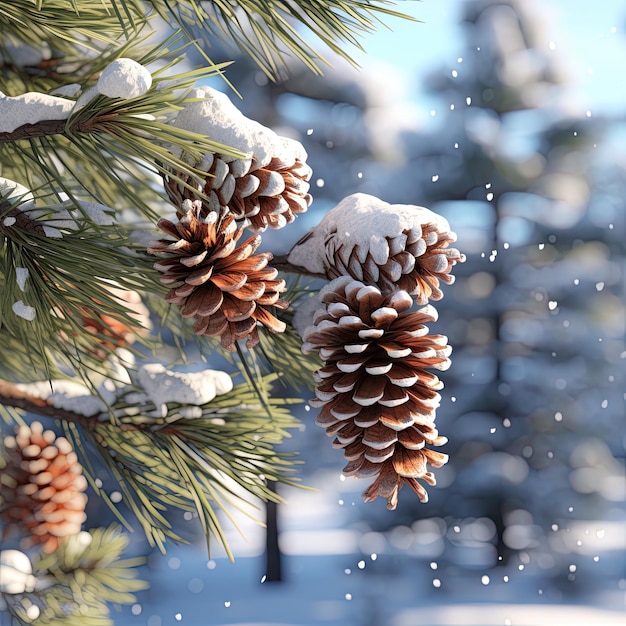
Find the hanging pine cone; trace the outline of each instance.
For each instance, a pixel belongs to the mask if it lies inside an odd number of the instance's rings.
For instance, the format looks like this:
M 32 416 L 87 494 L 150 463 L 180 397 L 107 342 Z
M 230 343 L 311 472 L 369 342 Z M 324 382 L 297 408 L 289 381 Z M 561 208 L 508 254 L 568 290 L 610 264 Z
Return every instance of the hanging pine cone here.
M 236 341 L 247 338 L 247 346 L 252 347 L 258 343 L 257 321 L 273 332 L 284 332 L 286 325 L 271 314 L 266 307 L 286 308 L 289 304 L 278 296 L 286 289 L 284 280 L 277 278 L 278 270 L 266 267 L 273 256 L 268 252 L 253 255 L 261 242 L 261 235 L 254 235 L 237 247 L 237 243 L 243 232 L 228 209 L 202 217 L 202 203 L 185 200 L 177 214 L 179 221 L 175 223 L 162 218 L 158 223 L 159 228 L 172 238 L 151 242 L 147 253 L 164 256 L 153 266 L 162 273 L 161 282 L 170 287 L 165 301 L 180 306 L 182 317 L 196 319 L 193 329 L 196 334 L 221 337 L 222 346 L 231 351 L 236 351 Z
M 331 279 L 347 275 L 366 284 L 377 286 L 386 295 L 398 290 L 404 290 L 414 297 L 418 304 L 425 304 L 430 300 L 439 300 L 444 296 L 439 287 L 440 280 L 449 285 L 455 280 L 450 272 L 457 262 L 463 262 L 466 258 L 456 249 L 448 246 L 457 239 L 445 219 L 426 208 L 409 205 L 391 205 L 371 196 L 359 193 L 346 198 L 324 216 L 321 222 L 296 244 L 288 256 L 288 261 Z
M 142 301 L 140 296 L 136 291 L 110 287 L 109 290 L 128 311 L 128 317 L 137 323 L 123 321 L 101 312 L 98 307 L 99 302 L 95 299 L 93 310 L 81 307 L 82 315 L 82 328 L 95 338 L 89 350 L 95 358 L 104 360 L 110 352 L 118 348 L 133 344 L 138 334 L 143 334 L 152 327 L 149 311 Z
M 248 228 L 254 231 L 264 231 L 268 227 L 278 229 L 294 221 L 296 214 L 305 212 L 312 201 L 308 182 L 313 171 L 306 163 L 307 153 L 298 141 L 278 135 L 262 125 L 243 116 L 226 95 L 206 87 L 195 91 L 193 95 L 203 100 L 190 103 L 177 115 L 175 126 L 207 135 L 209 138 L 245 153 L 246 157 L 241 159 L 222 154 L 206 154 L 195 167 L 208 173 L 203 180 L 197 181 L 186 176 L 181 177 L 188 186 L 183 185 L 173 177 L 165 177 L 165 188 L 171 200 L 179 207 L 184 199 L 197 200 L 201 191 L 206 197 L 203 214 L 228 207 L 236 220 L 247 220 Z
M 20 426 L 15 436 L 7 436 L 3 442 L 7 452 L 6 464 L 1 484 L 3 500 L 0 515 L 8 526 L 15 526 L 21 531 L 27 530 L 30 534 L 24 541 L 24 547 L 41 544 L 43 550 L 49 553 L 56 550 L 60 538 L 79 533 L 86 517 L 85 512 L 87 497 L 84 492 L 87 483 L 75 453 L 67 439 L 56 436 L 53 431 L 43 429 L 42 423 L 34 422 L 29 426 Z
M 320 300 L 326 306 L 314 316 L 314 325 L 305 330 L 303 352 L 318 351 L 325 365 L 314 374 L 318 384 L 312 405 L 321 408 L 315 422 L 326 429 L 327 435 L 334 436 L 333 447 L 342 448 L 348 463 L 343 471 L 345 475 L 376 480 L 362 495 L 368 503 L 380 495 L 388 499 L 387 509 L 396 509 L 399 488 L 408 484 L 424 502 L 428 495 L 418 479 L 434 486 L 436 480 L 426 466 L 439 467 L 447 462 L 447 455 L 425 447 L 443 445 L 447 440 L 439 435 L 434 425 L 435 411 L 441 398 L 437 392 L 443 385 L 427 368 L 447 369 L 451 350 L 444 335 L 428 335 L 424 323 L 436 320 L 436 311 L 430 306 L 411 312 L 412 298 L 403 290 L 386 296 L 378 289 L 347 277 L 339 277 L 320 290 Z

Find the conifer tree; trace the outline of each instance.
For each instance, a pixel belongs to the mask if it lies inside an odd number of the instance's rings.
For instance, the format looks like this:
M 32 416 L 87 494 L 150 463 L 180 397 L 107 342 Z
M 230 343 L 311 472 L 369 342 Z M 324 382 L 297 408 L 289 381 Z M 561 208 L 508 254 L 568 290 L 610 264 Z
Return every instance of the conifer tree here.
M 451 269 L 465 257 L 451 245 L 456 238 L 445 219 L 420 206 L 394 205 L 361 193 L 348 196 L 282 258 L 261 249 L 265 230 L 286 228 L 312 204 L 306 148 L 298 138 L 282 136 L 240 113 L 226 63 L 211 62 L 211 40 L 227 42 L 246 52 L 271 81 L 281 76 L 288 57 L 319 74 L 325 62 L 309 41 L 311 35 L 347 61 L 361 34 L 374 30 L 380 17 L 401 15 L 383 1 L 218 2 L 114 0 L 18 0 L 0 3 L 0 277 L 4 294 L 0 306 L 0 406 L 4 434 L 1 449 L 0 509 L 5 543 L 0 569 L 4 605 L 16 623 L 109 624 L 108 603 L 129 603 L 144 583 L 135 579 L 136 559 L 122 559 L 127 530 L 141 529 L 151 546 L 166 552 L 168 542 L 184 540 L 173 521 L 175 512 L 196 514 L 210 548 L 215 539 L 228 551 L 221 520 L 250 501 L 277 499 L 272 483 L 298 484 L 294 458 L 276 448 L 297 423 L 289 408 L 315 394 L 317 421 L 347 457 L 344 473 L 371 480 L 363 499 L 382 497 L 395 509 L 400 488 L 408 484 L 423 502 L 446 455 L 430 448 L 446 443 L 433 424 L 442 384 L 432 370 L 448 368 L 451 349 L 445 336 L 427 334 L 443 284 L 452 283 Z M 88 516 L 90 498 L 108 504 L 120 525 L 100 529 Z
M 572 108 L 562 57 L 548 48 L 549 34 L 538 6 L 524 0 L 473 0 L 463 5 L 460 15 L 466 42 L 457 49 L 453 68 L 434 72 L 428 84 L 441 103 L 438 113 L 442 119 L 436 133 L 416 133 L 406 139 L 408 158 L 403 170 L 391 174 L 404 184 L 393 187 L 394 196 L 417 195 L 435 210 L 449 217 L 462 214 L 467 260 L 458 273 L 455 287 L 440 307 L 440 320 L 455 348 L 455 366 L 445 377 L 448 398 L 456 399 L 440 419 L 441 429 L 455 434 L 447 448 L 451 458 L 427 508 L 406 501 L 394 519 L 377 520 L 377 524 L 411 524 L 417 516 L 438 517 L 461 530 L 450 533 L 447 556 L 452 561 L 466 549 L 464 564 L 519 566 L 527 558 L 542 577 L 555 579 L 569 594 L 582 594 L 587 580 L 567 569 L 578 550 L 569 528 L 573 520 L 597 520 L 609 515 L 619 495 L 609 486 L 623 466 L 622 415 L 624 284 L 615 264 L 623 264 L 624 214 L 614 209 L 623 168 L 606 147 L 615 121 Z M 474 521 L 486 521 L 488 539 L 477 543 L 470 530 Z

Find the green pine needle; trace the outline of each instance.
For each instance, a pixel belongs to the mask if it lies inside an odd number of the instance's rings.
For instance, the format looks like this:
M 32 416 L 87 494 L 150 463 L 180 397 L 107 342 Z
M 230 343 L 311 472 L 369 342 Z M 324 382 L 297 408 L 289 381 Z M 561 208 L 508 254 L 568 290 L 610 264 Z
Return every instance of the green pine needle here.
M 128 537 L 114 524 L 107 528 L 99 528 L 61 539 L 57 550 L 51 554 L 40 553 L 34 556 L 33 574 L 40 583 L 32 593 L 4 595 L 6 612 L 20 624 L 35 624 L 45 626 L 113 626 L 114 622 L 109 613 L 109 604 L 128 605 L 136 602 L 135 592 L 147 589 L 147 583 L 137 578 L 137 568 L 146 561 L 142 558 L 120 558 L 128 545 Z M 35 621 L 28 609 L 34 604 L 41 608 Z
M 124 503 L 134 515 L 150 543 L 164 552 L 166 540 L 184 541 L 169 522 L 173 510 L 196 511 L 205 531 L 208 546 L 216 538 L 232 559 L 218 513 L 230 517 L 229 510 L 238 509 L 247 515 L 252 499 L 276 500 L 277 496 L 266 483 L 273 480 L 297 487 L 298 481 L 291 476 L 297 461 L 292 454 L 277 451 L 277 447 L 298 423 L 289 410 L 290 405 L 302 401 L 268 396 L 264 404 L 259 401 L 257 392 L 245 383 L 201 406 L 202 417 L 185 418 L 180 415 L 181 405 L 170 403 L 163 417 L 154 417 L 155 408 L 148 400 L 144 405 L 130 404 L 121 399 L 111 407 L 117 422 L 97 421 L 85 429 L 64 421 L 66 435 L 73 444 L 90 484 L 97 487 L 104 472 L 115 480 Z M 261 381 L 265 388 L 275 380 L 277 376 L 267 376 Z M 100 462 L 94 462 L 93 450 L 97 450 Z M 109 506 L 117 509 L 109 499 Z
M 359 37 L 376 29 L 381 24 L 379 16 L 412 19 L 408 16 L 390 8 L 396 3 L 385 0 L 322 0 L 314 2 L 307 0 L 296 0 L 289 2 L 270 0 L 216 0 L 200 3 L 193 0 L 149 0 L 158 14 L 186 31 L 190 30 L 190 22 L 195 21 L 203 39 L 204 47 L 208 45 L 212 36 L 234 43 L 236 47 L 248 54 L 254 61 L 272 80 L 281 75 L 288 57 L 293 56 L 316 74 L 321 74 L 320 64 L 330 65 L 300 31 L 303 27 L 334 53 L 356 66 L 345 44 L 360 50 Z

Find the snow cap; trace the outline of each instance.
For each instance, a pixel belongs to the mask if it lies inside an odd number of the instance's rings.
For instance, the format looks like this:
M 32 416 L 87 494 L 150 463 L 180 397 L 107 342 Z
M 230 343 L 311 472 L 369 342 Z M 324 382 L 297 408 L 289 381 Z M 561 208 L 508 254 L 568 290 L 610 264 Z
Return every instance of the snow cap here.
M 293 247 L 288 256 L 289 263 L 306 268 L 313 273 L 324 274 L 327 268 L 327 243 L 332 237 L 342 244 L 347 253 L 358 245 L 364 261 L 367 253 L 371 254 L 375 261 L 384 263 L 389 253 L 387 239 L 401 235 L 403 231 L 419 225 L 434 223 L 441 232 L 449 232 L 450 228 L 446 219 L 424 207 L 405 204 L 390 204 L 374 196 L 362 193 L 356 193 L 345 198 L 324 216 L 320 224 L 312 229 Z
M 33 219 L 39 219 L 46 224 L 55 228 L 65 228 L 69 230 L 75 230 L 79 228 L 84 219 L 83 214 L 87 216 L 92 223 L 102 226 L 113 225 L 116 221 L 113 215 L 114 211 L 112 208 L 98 203 L 86 201 L 78 201 L 74 202 L 69 200 L 60 204 L 47 206 L 29 211 L 29 216 Z M 81 209 L 76 208 L 77 204 Z
M 36 397 L 46 400 L 48 404 L 54 407 L 89 417 L 107 411 L 107 406 L 104 400 L 108 401 L 113 400 L 113 396 L 106 397 L 106 390 L 99 389 L 101 397 L 96 395 L 87 387 L 81 383 L 69 380 L 51 380 L 17 385 L 18 389 L 22 390 Z
M 302 145 L 296 140 L 281 137 L 273 131 L 259 123 L 244 116 L 232 103 L 226 94 L 208 87 L 193 89 L 190 93 L 190 98 L 197 98 L 197 101 L 190 102 L 178 114 L 174 123 L 176 127 L 207 136 L 211 140 L 239 150 L 249 157 L 255 156 L 261 167 L 267 165 L 273 157 L 279 157 L 288 165 L 293 165 L 297 157 L 306 160 L 306 153 Z
M 151 74 L 147 68 L 135 61 L 129 58 L 119 58 L 112 62 L 102 71 L 97 84 L 97 89 L 99 93 L 111 98 L 117 98 L 128 99 L 138 97 L 146 93 L 152 85 L 152 78 Z
M 14 97 L 9 97 L 0 91 L 0 132 L 11 132 L 26 124 L 34 124 L 47 120 L 66 120 L 74 106 L 74 101 L 67 99 L 37 92 L 30 92 Z

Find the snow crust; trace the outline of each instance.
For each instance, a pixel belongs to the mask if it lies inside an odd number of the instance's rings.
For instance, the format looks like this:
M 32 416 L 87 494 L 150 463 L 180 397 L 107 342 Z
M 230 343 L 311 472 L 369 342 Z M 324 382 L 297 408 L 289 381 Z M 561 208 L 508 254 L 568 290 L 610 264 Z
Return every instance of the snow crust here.
M 62 203 L 54 205 L 50 205 L 28 211 L 29 217 L 40 220 L 50 227 L 58 229 L 59 228 L 74 230 L 78 228 L 80 223 L 84 220 L 83 213 L 96 225 L 114 225 L 116 221 L 113 216 L 114 209 L 102 204 L 92 202 L 80 201 L 76 202 L 69 200 Z
M 130 58 L 119 58 L 109 64 L 102 72 L 96 86 L 99 93 L 111 98 L 118 98 L 129 99 L 141 96 L 147 92 L 152 84 L 152 76 L 148 69 Z
M 128 99 L 138 97 L 146 93 L 152 85 L 152 76 L 148 69 L 130 58 L 120 58 L 110 63 L 102 72 L 96 85 L 82 94 L 77 101 L 55 95 L 36 92 L 29 92 L 12 98 L 0 91 L 0 132 L 11 132 L 26 124 L 34 124 L 47 120 L 66 120 L 73 110 L 78 110 L 99 94 L 112 98 Z M 80 85 L 73 84 L 55 90 L 55 93 L 74 97 L 80 92 Z
M 324 306 L 320 301 L 317 294 L 298 304 L 292 322 L 293 328 L 302 339 L 307 328 L 313 325 L 313 319 L 317 311 L 321 309 L 325 310 Z
M 150 400 L 157 407 L 173 402 L 181 404 L 203 405 L 209 402 L 217 395 L 221 395 L 233 389 L 232 378 L 225 372 L 208 369 L 196 372 L 177 372 L 169 370 L 161 363 L 148 363 L 140 367 L 138 371 L 138 381 Z
M 40 207 L 35 207 L 33 201 L 30 200 L 18 206 L 18 208 L 28 214 L 29 218 L 39 221 L 46 237 L 53 238 L 62 238 L 63 234 L 60 229 L 71 230 L 78 230 L 85 219 L 85 215 L 94 225 L 114 225 L 116 221 L 113 215 L 114 209 L 98 203 L 81 201 L 75 202 L 69 200 L 59 204 Z M 31 194 L 23 187 L 5 179 L 0 179 L 0 194 L 10 193 L 9 197 L 19 197 L 23 193 L 28 193 L 27 198 L 32 198 Z M 12 226 L 17 220 L 9 216 L 2 221 L 7 226 Z
M 6 96 L 3 92 L 0 92 L 0 132 L 12 132 L 16 129 L 26 124 L 34 124 L 47 120 L 62 120 L 67 119 L 75 104 L 73 100 L 37 92 L 30 92 L 13 97 Z
M 82 90 L 82 86 L 76 82 L 71 84 L 65 85 L 57 88 L 50 92 L 51 95 L 60 96 L 71 98 L 77 97 Z
M 128 369 L 134 367 L 134 356 L 127 350 L 119 349 L 110 361 L 115 371 L 112 378 L 107 378 L 95 391 L 80 382 L 69 380 L 57 380 L 18 384 L 17 388 L 34 397 L 44 400 L 53 407 L 89 417 L 108 413 L 111 407 L 121 398 L 127 403 L 135 404 L 138 408 L 133 412 L 144 411 L 139 407 L 150 401 L 157 409 L 143 414 L 149 416 L 166 418 L 168 412 L 167 403 L 187 404 L 194 406 L 181 407 L 178 413 L 180 417 L 187 418 L 203 417 L 201 406 L 210 402 L 214 397 L 229 392 L 233 387 L 232 377 L 225 372 L 208 369 L 192 372 L 176 372 L 169 370 L 161 363 L 149 363 L 143 365 L 135 372 Z M 128 409 L 122 409 L 121 414 L 131 414 Z
M 345 198 L 335 207 L 325 215 L 320 224 L 312 229 L 293 247 L 288 256 L 288 261 L 292 264 L 306 268 L 314 273 L 323 274 L 328 266 L 327 252 L 330 242 L 343 245 L 347 257 L 355 246 L 359 246 L 359 257 L 362 263 L 369 252 L 377 264 L 384 264 L 389 256 L 388 238 L 393 238 L 401 234 L 405 230 L 433 222 L 441 232 L 450 232 L 450 226 L 445 218 L 424 207 L 406 204 L 390 204 L 374 196 L 362 193 L 356 193 Z
M 296 157 L 305 162 L 307 156 L 304 147 L 296 140 L 279 136 L 275 132 L 259 123 L 244 116 L 224 93 L 208 87 L 192 89 L 189 96 L 198 100 L 187 104 L 178 114 L 174 122 L 176 127 L 204 135 L 212 140 L 241 151 L 249 157 L 254 156 L 261 166 L 266 166 L 273 157 L 280 157 L 289 167 L 295 163 Z
M 12 308 L 13 312 L 18 316 L 28 321 L 33 321 L 36 316 L 36 310 L 34 307 L 27 305 L 21 300 L 20 300 L 13 303 Z
M 0 592 L 6 594 L 20 594 L 33 591 L 36 584 L 36 579 L 32 574 L 32 565 L 28 555 L 18 550 L 10 549 L 0 551 Z
M 56 408 L 69 411 L 89 417 L 107 411 L 107 405 L 103 399 L 93 394 L 91 390 L 81 383 L 68 380 L 52 380 L 17 385 L 18 388 L 34 396 L 45 400 L 51 405 Z

